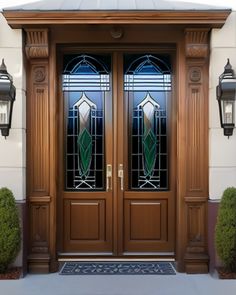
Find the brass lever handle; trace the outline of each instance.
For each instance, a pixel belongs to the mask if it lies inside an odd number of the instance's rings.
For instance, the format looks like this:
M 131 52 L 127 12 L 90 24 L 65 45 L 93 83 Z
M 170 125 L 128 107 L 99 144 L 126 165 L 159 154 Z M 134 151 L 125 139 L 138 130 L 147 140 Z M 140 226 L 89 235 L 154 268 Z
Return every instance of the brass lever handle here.
M 112 190 L 112 166 L 111 164 L 107 164 L 106 171 L 106 189 L 107 191 Z
M 118 176 L 120 179 L 120 186 L 122 192 L 124 189 L 124 177 L 123 164 L 119 164 L 118 171 Z

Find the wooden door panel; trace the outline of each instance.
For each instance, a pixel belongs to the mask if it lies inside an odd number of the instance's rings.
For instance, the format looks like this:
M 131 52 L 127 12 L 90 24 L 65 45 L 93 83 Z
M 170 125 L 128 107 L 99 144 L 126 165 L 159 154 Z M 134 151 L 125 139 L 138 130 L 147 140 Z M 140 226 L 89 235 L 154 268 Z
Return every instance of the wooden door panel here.
M 93 195 L 91 198 L 86 197 L 86 199 L 82 197 L 72 200 L 67 198 L 64 202 L 64 237 L 65 235 L 64 244 L 64 248 L 66 252 L 95 252 L 104 251 L 108 252 L 113 250 L 112 249 L 111 222 L 110 224 L 111 216 L 111 202 L 105 198 L 95 199 Z
M 145 198 L 146 199 L 139 199 L 128 200 L 130 199 L 125 199 L 124 206 L 124 229 L 125 233 L 124 246 L 124 252 L 140 252 L 138 253 L 149 252 L 158 253 L 163 251 L 168 252 L 174 252 L 173 243 L 173 223 L 168 221 L 169 216 L 171 216 L 171 207 L 168 211 L 168 199 L 157 199 L 157 200 Z
M 127 233 L 130 233 L 130 241 L 137 240 L 160 240 L 162 231 L 161 228 L 161 204 L 158 200 L 157 202 L 145 200 L 141 201 L 139 200 L 135 201 L 126 202 L 126 206 L 130 207 L 129 209 L 128 207 L 129 213 L 125 215 L 130 219 L 126 221 L 126 224 L 130 225 L 130 230 L 129 227 Z M 164 210 L 164 214 L 166 217 L 166 210 Z M 165 233 L 167 228 L 164 227 Z
M 104 240 L 105 233 L 104 232 L 104 225 L 105 221 L 104 210 L 104 201 L 96 201 L 88 202 L 87 200 L 79 201 L 70 201 L 70 216 L 68 217 L 70 221 L 70 236 L 71 240 Z

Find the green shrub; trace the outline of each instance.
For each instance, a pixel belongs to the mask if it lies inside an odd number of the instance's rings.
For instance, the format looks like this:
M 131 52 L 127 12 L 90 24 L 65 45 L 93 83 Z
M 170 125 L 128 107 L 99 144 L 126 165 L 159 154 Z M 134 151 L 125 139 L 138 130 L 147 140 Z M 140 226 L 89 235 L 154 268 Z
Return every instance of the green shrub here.
M 236 188 L 230 187 L 225 190 L 222 197 L 219 208 L 216 226 L 215 236 L 216 248 L 218 254 L 223 263 L 227 270 L 234 272 L 236 271 Z
M 21 236 L 20 225 L 19 219 L 18 210 L 16 206 L 14 197 L 12 193 L 9 189 L 5 188 L 1 188 L 0 191 L 0 273 L 5 273 L 10 263 L 14 262 L 15 259 L 20 249 Z

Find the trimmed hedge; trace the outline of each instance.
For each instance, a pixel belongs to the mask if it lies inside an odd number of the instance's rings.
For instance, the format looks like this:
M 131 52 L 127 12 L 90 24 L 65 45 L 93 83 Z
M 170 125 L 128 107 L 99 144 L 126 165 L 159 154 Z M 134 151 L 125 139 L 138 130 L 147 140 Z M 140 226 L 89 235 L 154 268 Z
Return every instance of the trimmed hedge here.
M 6 272 L 8 267 L 10 263 L 14 262 L 15 259 L 20 249 L 21 239 L 21 234 L 19 216 L 17 206 L 16 206 L 14 197 L 11 191 L 7 188 L 1 188 L 0 191 L 0 273 Z
M 225 190 L 222 197 L 219 208 L 216 225 L 215 236 L 216 250 L 226 269 L 232 272 L 236 272 L 236 188 L 230 187 Z

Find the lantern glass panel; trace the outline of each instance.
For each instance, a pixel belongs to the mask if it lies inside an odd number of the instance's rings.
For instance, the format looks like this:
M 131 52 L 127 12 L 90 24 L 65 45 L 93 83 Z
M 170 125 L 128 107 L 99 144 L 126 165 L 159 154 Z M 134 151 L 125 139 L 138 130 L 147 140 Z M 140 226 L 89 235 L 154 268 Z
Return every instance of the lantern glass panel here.
M 10 102 L 8 101 L 0 101 L 0 124 L 9 124 L 10 107 Z
M 233 124 L 234 122 L 234 101 L 223 101 L 223 123 L 226 124 Z

